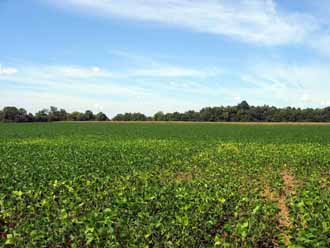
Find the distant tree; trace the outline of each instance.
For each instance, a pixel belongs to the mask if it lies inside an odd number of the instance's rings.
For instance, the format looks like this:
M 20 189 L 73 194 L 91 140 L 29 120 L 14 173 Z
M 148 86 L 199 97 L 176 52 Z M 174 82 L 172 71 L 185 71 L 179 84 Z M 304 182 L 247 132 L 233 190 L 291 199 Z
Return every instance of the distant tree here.
M 35 118 L 33 114 L 31 113 L 30 112 L 27 116 L 28 120 L 28 122 L 34 122 L 35 120 Z
M 244 109 L 239 109 L 237 112 L 236 117 L 237 121 L 245 122 L 252 121 L 252 117 L 250 111 L 242 110 Z
M 68 120 L 68 115 L 69 115 L 66 111 L 65 109 L 59 109 L 61 110 L 57 113 L 60 121 L 64 121 Z
M 68 119 L 68 115 L 66 111 L 63 109 L 58 110 L 58 108 L 53 106 L 51 106 L 49 111 L 48 112 L 48 121 L 52 122 L 59 121 L 64 121 Z
M 242 102 L 237 105 L 237 107 L 240 109 L 247 110 L 251 107 L 250 106 L 247 102 L 248 101 L 242 101 Z
M 105 113 L 100 112 L 96 114 L 95 119 L 97 121 L 106 121 L 110 119 L 104 114 Z
M 147 118 L 144 114 L 140 113 L 133 113 L 132 115 L 131 113 L 131 117 L 130 119 L 134 121 L 147 121 Z
M 16 107 L 5 107 L 1 113 L 1 120 L 7 122 L 28 122 L 33 121 L 33 116 L 32 114 L 28 114 L 26 110 L 22 108 L 17 109 Z
M 35 121 L 40 122 L 47 122 L 48 120 L 48 111 L 47 109 L 43 109 L 39 111 L 35 114 Z
M 60 120 L 59 116 L 59 112 L 57 108 L 58 107 L 51 106 L 49 111 L 48 114 L 48 121 L 53 122 L 58 121 Z
M 172 119 L 173 113 L 166 113 L 164 116 L 164 120 L 167 121 L 171 121 L 173 118 Z
M 319 115 L 320 113 L 320 121 L 327 122 L 329 122 L 330 120 L 330 107 L 325 107 L 327 108 L 321 109 Z
M 155 114 L 154 115 L 153 120 L 158 121 L 164 121 L 165 120 L 165 116 L 163 112 L 161 111 L 160 111 Z
M 18 120 L 20 113 L 20 112 L 16 107 L 10 106 L 6 106 L 8 107 L 4 107 L 3 112 L 3 120 L 6 122 L 14 122 Z
M 95 116 L 92 111 L 88 110 L 84 113 L 84 117 L 85 121 L 90 121 L 95 120 Z
M 177 112 L 174 112 L 170 117 L 170 121 L 181 121 L 182 120 L 182 116 L 181 113 Z
M 122 114 L 118 114 L 111 119 L 114 121 L 124 121 L 124 115 Z
M 18 115 L 16 117 L 15 122 L 30 122 L 34 121 L 34 118 L 32 114 L 30 113 L 28 114 L 26 110 L 24 108 L 20 108 L 19 110 L 18 108 Z
M 116 115 L 113 119 L 115 121 L 146 121 L 150 120 L 161 121 L 202 121 L 217 122 L 222 121 L 231 122 L 235 121 L 272 122 L 330 122 L 330 107 L 319 109 L 308 108 L 304 109 L 291 107 L 281 108 L 266 105 L 260 106 L 251 106 L 245 101 L 243 101 L 235 106 L 206 107 L 198 111 L 189 110 L 183 113 L 177 112 L 169 113 L 157 112 L 153 117 L 149 117 L 141 113 L 128 113 Z M 95 120 L 104 121 L 109 119 L 102 111 L 95 116 L 92 111 L 88 110 L 83 113 L 77 112 L 68 113 L 63 109 L 59 109 L 53 106 L 49 109 L 44 109 L 37 112 L 34 116 L 23 108 L 18 108 L 14 106 L 7 106 L 0 113 L 0 121 L 9 122 L 30 122 L 34 121 L 38 122 L 55 121 L 63 121 L 67 120 L 78 121 L 86 121 Z
M 124 114 L 120 114 L 116 115 L 113 119 L 113 121 L 147 121 L 148 119 L 148 117 L 141 113 L 126 113 Z
M 212 108 L 208 107 L 201 109 L 200 112 L 200 117 L 201 121 L 206 121 L 204 122 L 212 121 L 213 119 Z
M 83 114 L 77 111 L 73 112 L 72 113 L 68 115 L 68 119 L 72 121 L 79 121 L 81 119 L 81 115 L 83 115 Z
M 303 110 L 303 115 L 305 120 L 303 121 L 310 122 L 316 121 L 315 114 L 315 110 L 312 109 L 312 108 L 308 108 Z
M 182 114 L 181 119 L 181 121 L 198 121 L 200 120 L 200 116 L 199 112 L 196 112 L 192 110 L 188 111 L 186 111 L 186 112 Z

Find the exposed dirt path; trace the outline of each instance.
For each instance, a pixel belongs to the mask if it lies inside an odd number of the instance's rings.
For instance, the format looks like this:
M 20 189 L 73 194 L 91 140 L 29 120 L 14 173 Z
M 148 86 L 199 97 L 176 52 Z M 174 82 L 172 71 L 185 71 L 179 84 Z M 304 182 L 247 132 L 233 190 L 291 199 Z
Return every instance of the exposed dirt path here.
M 287 169 L 283 169 L 281 172 L 282 180 L 283 178 L 284 187 L 278 201 L 278 206 L 280 210 L 279 217 L 279 223 L 280 227 L 284 228 L 283 233 L 285 245 L 289 245 L 291 237 L 290 236 L 286 231 L 292 229 L 292 225 L 290 221 L 290 215 L 288 206 L 286 204 L 287 199 L 291 197 L 295 192 L 296 185 L 296 181 L 293 175 Z
M 297 184 L 296 181 L 296 179 L 294 177 L 288 170 L 284 169 L 283 171 L 282 169 L 281 175 L 284 182 L 284 188 L 286 195 L 291 195 L 295 193 L 295 189 Z
M 265 184 L 264 189 L 263 196 L 267 199 L 271 201 L 276 202 L 278 207 L 280 211 L 278 214 L 278 224 L 282 232 L 281 234 L 284 240 L 285 245 L 288 246 L 291 238 L 288 232 L 292 227 L 290 220 L 290 216 L 289 209 L 286 203 L 291 196 L 295 194 L 295 190 L 297 186 L 297 182 L 295 178 L 289 170 L 284 169 L 280 172 L 283 182 L 283 187 L 280 193 L 271 191 L 268 185 L 269 184 Z M 274 241 L 274 247 L 279 247 L 278 243 Z
M 281 195 L 278 200 L 278 208 L 280 209 L 279 218 L 279 225 L 285 227 L 289 227 L 291 226 L 290 221 L 289 210 L 287 206 L 286 205 L 286 197 L 285 195 Z
M 278 206 L 280 210 L 281 210 L 279 215 L 280 219 L 279 220 L 280 226 L 289 227 L 291 226 L 289 218 L 289 210 L 287 206 L 286 205 L 286 201 L 291 195 L 295 193 L 295 180 L 291 173 L 285 169 L 281 171 L 281 175 L 283 180 L 284 186 L 278 200 Z

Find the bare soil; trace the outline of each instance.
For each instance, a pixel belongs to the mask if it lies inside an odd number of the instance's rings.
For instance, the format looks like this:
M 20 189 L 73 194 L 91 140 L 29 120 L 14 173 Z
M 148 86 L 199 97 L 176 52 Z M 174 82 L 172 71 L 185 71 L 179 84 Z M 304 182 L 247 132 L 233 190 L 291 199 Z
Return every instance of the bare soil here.
M 298 184 L 298 183 L 294 176 L 286 169 L 281 170 L 281 175 L 283 182 L 283 187 L 280 193 L 271 191 L 267 183 L 264 187 L 263 197 L 271 201 L 276 202 L 277 206 L 280 210 L 278 214 L 278 224 L 282 232 L 282 237 L 283 235 L 285 245 L 288 246 L 291 238 L 288 232 L 292 227 L 290 220 L 290 212 L 288 207 L 286 203 L 289 198 L 295 194 L 295 190 Z M 274 241 L 274 247 L 279 247 L 278 243 Z

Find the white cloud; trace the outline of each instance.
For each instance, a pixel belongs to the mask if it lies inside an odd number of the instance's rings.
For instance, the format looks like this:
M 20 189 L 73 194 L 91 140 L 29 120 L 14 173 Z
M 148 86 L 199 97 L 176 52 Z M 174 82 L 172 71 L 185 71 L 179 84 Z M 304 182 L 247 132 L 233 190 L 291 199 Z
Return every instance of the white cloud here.
M 17 73 L 19 71 L 16 68 L 12 67 L 3 67 L 0 63 L 0 76 L 3 75 L 12 75 Z
M 75 66 L 44 66 L 33 65 L 21 70 L 21 75 L 12 79 L 21 84 L 35 87 L 39 89 L 46 89 L 50 91 L 57 90 L 71 92 L 75 94 L 102 96 L 108 95 L 109 96 L 124 96 L 128 97 L 146 95 L 148 90 L 133 85 L 117 83 L 112 81 L 113 74 L 105 70 L 102 71 L 91 68 L 87 68 Z
M 148 77 L 169 78 L 192 77 L 196 77 L 203 78 L 221 75 L 223 72 L 223 70 L 216 67 L 203 67 L 193 68 L 187 67 L 168 64 L 150 57 L 127 52 L 125 51 L 117 51 L 110 51 L 109 53 L 118 57 L 125 60 L 125 62 L 129 64 L 133 63 L 135 69 L 131 69 L 123 73 L 116 73 L 115 75 L 123 77 L 125 76 L 130 77 Z
M 147 78 L 173 78 L 196 77 L 205 78 L 220 75 L 223 70 L 216 68 L 197 68 L 199 69 L 192 68 L 173 65 L 169 65 L 160 63 L 153 63 L 153 64 L 141 66 L 142 65 L 136 65 L 137 68 L 131 69 L 124 71 L 111 71 L 95 66 L 90 67 L 59 65 L 32 65 L 26 66 L 21 69 L 24 72 L 28 73 L 33 77 L 37 76 L 44 78 L 48 78 L 56 76 L 68 79 L 94 79 L 98 78 L 119 79 L 136 77 Z M 7 73 L 3 75 L 9 75 L 9 69 L 7 69 Z M 18 70 L 13 68 L 11 70 L 16 72 Z
M 101 70 L 99 67 L 95 67 L 95 66 L 91 68 L 94 73 L 98 73 L 102 71 Z
M 214 70 L 208 69 L 194 69 L 175 66 L 168 66 L 164 65 L 166 66 L 151 66 L 151 67 L 147 69 L 143 69 L 132 71 L 131 74 L 133 76 L 154 77 L 208 77 L 217 75 L 221 73 L 221 72 L 222 71 L 213 69 Z
M 204 106 L 203 102 L 206 102 L 211 96 L 215 96 L 219 94 L 217 90 L 205 84 L 194 82 L 195 78 L 207 77 L 221 72 L 215 68 L 205 69 L 193 69 L 179 66 L 163 65 L 159 63 L 155 63 L 143 69 L 135 69 L 124 72 L 118 72 L 114 73 L 104 68 L 100 68 L 95 66 L 88 67 L 59 65 L 48 65 L 26 64 L 18 66 L 20 73 L 16 75 L 13 75 L 0 78 L 0 85 L 4 82 L 4 86 L 0 93 L 0 105 L 14 105 L 27 107 L 30 111 L 35 111 L 39 108 L 45 107 L 53 105 L 66 108 L 70 111 L 77 109 L 80 110 L 86 108 L 96 111 L 104 110 L 106 112 L 112 114 L 120 112 L 137 111 L 144 112 L 150 114 L 159 110 L 168 111 L 183 111 L 189 109 L 197 109 Z M 196 97 L 201 98 L 196 102 Z M 11 83 L 7 84 L 7 78 Z
M 282 102 L 294 106 L 313 106 L 318 107 L 326 105 L 329 101 L 330 83 L 330 74 L 329 67 L 325 65 L 319 64 L 295 65 L 272 63 L 265 63 L 261 65 L 258 65 L 246 74 L 242 76 L 242 80 L 251 84 L 251 88 L 243 91 L 244 93 L 251 92 L 255 92 L 255 95 L 263 95 L 271 101 Z
M 95 66 L 91 67 L 70 66 L 41 66 L 40 68 L 41 70 L 45 70 L 52 74 L 59 74 L 65 77 L 75 77 L 82 78 L 95 77 L 106 76 L 110 76 L 110 74 L 102 71 L 100 68 Z
M 138 111 L 150 114 L 159 110 L 168 111 L 184 111 L 190 109 L 198 109 L 205 106 L 235 104 L 242 100 L 246 100 L 251 104 L 272 104 L 279 106 L 323 107 L 329 105 L 330 79 L 330 72 L 327 65 L 323 64 L 289 64 L 263 61 L 263 63 L 251 63 L 251 66 L 243 71 L 234 69 L 227 71 L 213 69 L 194 69 L 176 66 L 162 66 L 156 64 L 147 69 L 138 69 L 127 72 L 120 72 L 114 73 L 104 68 L 94 66 L 88 67 L 58 65 L 49 66 L 31 65 L 17 66 L 20 73 L 0 77 L 0 84 L 5 83 L 0 93 L 0 105 L 34 106 L 31 112 L 38 108 L 54 105 L 72 110 L 76 107 L 80 110 L 90 108 L 94 111 L 104 111 L 111 114 L 130 111 Z M 209 71 L 214 71 L 218 73 L 224 73 L 224 77 L 218 78 L 223 82 L 215 82 L 215 78 L 203 78 L 203 76 L 212 75 Z M 232 79 L 240 76 L 242 84 L 231 85 L 226 79 Z M 6 85 L 6 78 L 10 79 L 10 84 Z M 171 72 L 168 68 L 174 68 Z
M 75 111 L 84 111 L 88 109 L 96 113 L 101 111 L 106 113 L 109 117 L 113 117 L 115 114 L 127 112 L 142 112 L 148 115 L 151 115 L 162 109 L 164 112 L 185 111 L 189 109 L 193 109 L 197 110 L 204 106 L 203 104 L 193 101 L 179 99 L 169 96 L 162 96 L 154 94 L 155 95 L 142 99 L 115 99 L 110 97 L 108 98 L 92 98 L 89 96 L 79 96 L 73 95 L 66 91 L 61 93 L 49 91 L 47 92 L 36 92 L 33 90 L 27 90 L 19 93 L 20 97 L 17 99 L 17 90 L 2 90 L 0 93 L 0 110 L 5 106 L 19 106 L 27 108 L 28 111 L 35 112 L 46 107 L 52 106 L 56 106 L 60 108 L 63 108 L 70 112 Z
M 0 85 L 3 80 L 11 80 L 11 88 L 21 91 L 32 89 L 38 92 L 62 92 L 63 95 L 67 94 L 102 98 L 111 97 L 135 100 L 150 98 L 161 92 L 169 92 L 177 94 L 202 94 L 213 95 L 218 93 L 215 90 L 203 84 L 192 82 L 187 82 L 188 76 L 191 80 L 194 78 L 205 78 L 216 75 L 222 71 L 215 68 L 205 69 L 193 69 L 179 66 L 163 65 L 159 63 L 155 63 L 144 68 L 113 72 L 96 66 L 86 67 L 71 65 L 43 65 L 27 64 L 17 67 L 21 70 L 19 74 L 0 78 Z M 172 85 L 167 82 L 170 78 L 177 81 Z M 158 100 L 153 103 L 156 107 Z M 93 106 L 97 109 L 94 101 Z
M 235 1 L 229 0 L 205 0 L 201 1 L 183 0 L 119 0 L 48 0 L 55 4 L 73 9 L 80 9 L 106 16 L 115 16 L 144 21 L 151 21 L 190 29 L 195 31 L 228 36 L 242 41 L 268 45 L 278 45 L 303 41 L 308 35 L 316 29 L 316 24 L 314 20 L 311 16 L 304 14 L 291 13 L 280 11 L 273 0 L 239 0 Z

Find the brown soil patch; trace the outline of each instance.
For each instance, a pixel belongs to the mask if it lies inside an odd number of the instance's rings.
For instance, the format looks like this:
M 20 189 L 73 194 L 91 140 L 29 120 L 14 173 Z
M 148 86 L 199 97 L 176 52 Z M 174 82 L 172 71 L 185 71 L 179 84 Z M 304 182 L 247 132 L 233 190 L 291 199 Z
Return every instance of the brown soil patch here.
M 280 211 L 278 215 L 278 221 L 279 227 L 283 230 L 282 233 L 284 240 L 285 245 L 289 245 L 291 237 L 287 232 L 292 226 L 290 219 L 290 214 L 288 206 L 286 204 L 287 199 L 294 195 L 297 185 L 299 185 L 294 176 L 287 170 L 283 169 L 281 172 L 281 176 L 283 180 L 283 187 L 280 193 L 272 192 L 267 183 L 265 183 L 263 195 L 268 200 L 276 202 L 278 207 Z M 275 241 L 274 243 L 274 247 L 279 247 Z
M 286 205 L 286 197 L 283 195 L 282 194 L 278 200 L 278 208 L 280 209 L 279 218 L 279 225 L 285 227 L 289 227 L 291 226 L 289 216 L 289 210 L 287 206 Z
M 278 216 L 279 220 L 279 226 L 288 229 L 292 228 L 291 227 L 289 210 L 288 207 L 286 205 L 286 197 L 283 195 L 281 195 L 278 201 L 278 207 L 280 210 L 280 212 Z M 290 241 L 291 238 L 289 234 L 288 235 L 284 229 L 283 234 L 284 241 L 285 245 L 289 245 Z
M 279 217 L 279 225 L 287 229 L 291 229 L 292 225 L 290 221 L 290 215 L 288 206 L 286 204 L 286 199 L 290 197 L 295 194 L 295 188 L 296 188 L 298 184 L 295 178 L 287 169 L 283 169 L 281 173 L 284 185 L 283 191 L 279 197 L 278 206 L 280 210 Z M 291 237 L 289 236 L 285 230 L 284 231 L 283 233 L 285 245 L 289 245 Z
M 284 186 L 283 190 L 278 200 L 278 206 L 281 211 L 280 212 L 280 226 L 290 227 L 289 212 L 288 208 L 286 205 L 287 196 L 288 197 L 295 193 L 295 178 L 286 170 L 282 170 L 281 175 L 283 180 Z
M 271 201 L 275 201 L 279 198 L 275 195 L 275 193 L 271 191 L 268 185 L 269 184 L 265 184 L 264 189 L 264 191 L 262 195 L 267 199 Z
M 289 230 L 292 226 L 290 222 L 290 217 L 289 210 L 286 204 L 286 200 L 290 197 L 295 194 L 295 188 L 296 188 L 298 184 L 295 178 L 288 170 L 284 169 L 283 169 L 281 173 L 284 185 L 283 191 L 279 198 L 278 204 L 279 210 L 280 208 L 279 219 L 279 225 Z M 283 236 L 284 234 L 284 239 L 285 245 L 289 245 L 291 237 L 286 233 L 284 231 Z
M 295 193 L 296 181 L 294 177 L 293 177 L 291 173 L 286 170 L 283 170 L 281 173 L 282 178 L 284 182 L 284 191 L 285 195 L 291 195 Z
M 200 174 L 199 170 L 195 169 L 190 170 L 192 171 L 187 171 L 171 172 L 167 172 L 163 174 L 161 172 L 160 180 L 165 183 L 172 182 L 180 182 L 178 183 L 190 182 Z
M 175 180 L 181 182 L 188 182 L 192 181 L 193 177 L 193 173 L 191 172 L 178 172 L 175 176 Z

